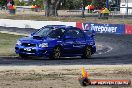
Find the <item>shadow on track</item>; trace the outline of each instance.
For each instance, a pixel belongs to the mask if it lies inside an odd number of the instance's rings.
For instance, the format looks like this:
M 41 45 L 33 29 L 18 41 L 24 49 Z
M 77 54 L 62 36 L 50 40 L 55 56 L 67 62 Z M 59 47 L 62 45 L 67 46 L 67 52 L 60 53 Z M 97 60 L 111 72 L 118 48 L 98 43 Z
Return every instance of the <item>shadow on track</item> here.
M 3 65 L 9 66 L 7 65 L 22 66 L 29 66 L 31 65 L 38 66 L 51 65 L 49 66 L 60 65 L 117 65 L 121 64 L 123 65 L 128 64 L 132 64 L 132 61 L 131 56 L 132 54 L 126 54 L 127 55 L 113 56 L 105 56 L 107 57 L 99 56 L 101 57 L 95 56 L 89 59 L 82 59 L 78 57 L 76 58 L 63 58 L 54 60 L 42 58 L 32 58 L 24 60 L 17 57 L 10 57 L 12 58 L 6 57 L 0 57 L 3 59 L 0 59 L 0 65 L 4 66 Z

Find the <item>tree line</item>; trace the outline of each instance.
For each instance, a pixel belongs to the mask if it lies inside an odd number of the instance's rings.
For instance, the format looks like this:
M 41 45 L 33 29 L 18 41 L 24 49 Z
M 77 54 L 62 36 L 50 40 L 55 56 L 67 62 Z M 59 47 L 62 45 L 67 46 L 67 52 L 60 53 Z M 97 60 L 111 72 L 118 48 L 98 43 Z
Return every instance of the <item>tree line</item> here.
M 79 10 L 77 9 L 82 9 L 83 6 L 83 8 L 88 5 L 93 5 L 97 8 L 102 7 L 106 6 L 105 5 L 106 0 L 29 0 L 25 2 L 24 0 L 19 0 L 21 1 L 17 0 L 11 0 L 15 2 L 13 3 L 18 6 L 22 6 L 37 5 L 41 7 L 41 8 L 45 10 L 46 14 L 46 16 L 57 16 L 57 10 L 60 9 L 66 9 L 68 10 L 75 9 Z M 0 0 L 0 6 L 3 6 L 7 4 L 7 1 L 12 1 L 10 0 Z M 110 1 L 114 1 L 116 0 L 112 0 Z
M 83 1 L 83 0 L 30 0 L 26 1 L 22 0 L 11 0 L 15 2 L 15 5 L 20 6 L 36 5 L 40 6 L 43 10 L 46 6 L 46 4 L 44 7 L 45 2 L 52 3 L 53 2 L 57 2 L 58 4 L 58 9 L 80 9 L 82 5 Z M 85 7 L 87 5 L 93 4 L 91 5 L 100 6 L 104 6 L 105 5 L 105 1 L 107 0 L 84 0 L 85 3 Z M 0 0 L 0 6 L 2 6 L 6 5 L 8 0 Z

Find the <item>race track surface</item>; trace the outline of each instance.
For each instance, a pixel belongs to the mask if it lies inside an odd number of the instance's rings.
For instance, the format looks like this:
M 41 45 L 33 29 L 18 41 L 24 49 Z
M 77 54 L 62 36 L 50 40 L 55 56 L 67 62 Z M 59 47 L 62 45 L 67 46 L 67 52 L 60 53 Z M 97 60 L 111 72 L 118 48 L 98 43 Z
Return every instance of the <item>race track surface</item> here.
M 18 57 L 0 57 L 0 65 L 16 65 L 20 66 L 29 65 L 35 65 L 39 66 L 48 65 L 80 65 L 121 65 L 132 64 L 132 35 L 124 35 L 106 34 L 97 34 L 95 38 L 96 39 L 96 43 L 105 47 L 106 47 L 106 50 L 98 50 L 96 54 L 91 57 L 93 58 L 89 59 L 71 58 L 64 58 L 56 60 L 50 60 L 46 58 L 36 58 L 25 60 L 21 59 Z M 4 30 L 9 31 L 21 33 L 27 33 L 28 30 L 28 33 L 31 33 L 32 31 L 30 28 L 29 30 L 21 29 L 22 30 L 15 28 L 11 28 L 5 29 L 7 28 L 0 28 L 0 31 Z

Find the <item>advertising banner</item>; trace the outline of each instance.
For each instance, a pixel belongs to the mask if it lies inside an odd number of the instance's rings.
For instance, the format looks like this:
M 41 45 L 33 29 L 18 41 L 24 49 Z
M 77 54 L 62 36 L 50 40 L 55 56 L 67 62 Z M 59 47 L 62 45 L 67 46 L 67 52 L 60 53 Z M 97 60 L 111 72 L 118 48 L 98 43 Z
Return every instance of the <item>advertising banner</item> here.
M 78 28 L 82 28 L 84 30 L 93 30 L 97 32 L 98 33 L 108 33 L 121 34 L 125 34 L 125 25 L 123 24 L 105 24 L 91 23 L 76 23 L 76 25 Z
M 83 29 L 88 30 L 93 30 L 97 32 L 98 33 L 111 33 L 120 34 L 124 34 L 125 32 L 125 25 L 123 24 L 105 24 L 91 23 L 83 23 Z
M 132 25 L 125 25 L 125 34 L 132 34 Z

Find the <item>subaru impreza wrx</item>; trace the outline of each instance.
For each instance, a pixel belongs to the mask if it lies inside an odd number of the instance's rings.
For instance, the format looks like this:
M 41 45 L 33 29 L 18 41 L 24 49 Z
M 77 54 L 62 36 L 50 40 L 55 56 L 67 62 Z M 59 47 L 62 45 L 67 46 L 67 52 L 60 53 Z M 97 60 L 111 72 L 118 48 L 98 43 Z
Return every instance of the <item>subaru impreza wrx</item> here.
M 46 26 L 41 28 L 35 32 L 30 35 L 31 36 L 20 38 L 17 42 L 15 47 L 15 51 L 17 55 L 18 53 L 20 57 L 25 58 L 29 57 L 30 56 L 46 56 L 53 59 L 57 59 L 61 57 L 66 57 L 81 56 L 83 58 L 90 58 L 92 54 L 94 54 L 96 51 L 95 41 L 94 38 L 95 34 L 93 32 L 90 34 L 86 31 L 80 29 L 76 27 L 74 27 L 68 26 L 70 27 L 64 26 L 57 26 L 54 25 L 50 26 Z

